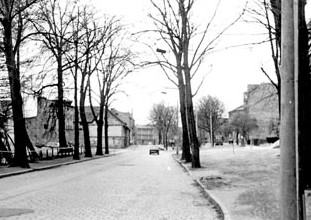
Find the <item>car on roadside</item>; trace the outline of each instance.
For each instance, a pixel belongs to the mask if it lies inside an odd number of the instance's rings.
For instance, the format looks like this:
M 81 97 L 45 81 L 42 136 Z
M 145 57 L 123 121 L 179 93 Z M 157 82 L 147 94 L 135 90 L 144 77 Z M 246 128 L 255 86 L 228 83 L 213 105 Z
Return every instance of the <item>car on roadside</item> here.
M 152 154 L 158 154 L 159 156 L 159 147 L 154 145 L 152 145 L 153 146 L 150 146 L 149 152 L 150 156 Z
M 218 145 L 222 146 L 223 144 L 223 140 L 219 139 L 216 139 L 215 142 L 216 147 Z

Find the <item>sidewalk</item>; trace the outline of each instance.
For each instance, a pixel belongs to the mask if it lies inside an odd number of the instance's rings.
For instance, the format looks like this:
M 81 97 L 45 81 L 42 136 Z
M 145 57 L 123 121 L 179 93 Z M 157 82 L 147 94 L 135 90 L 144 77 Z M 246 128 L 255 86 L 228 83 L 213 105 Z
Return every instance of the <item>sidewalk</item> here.
M 198 183 L 202 187 L 212 200 L 218 204 L 224 215 L 224 220 L 273 220 L 278 219 L 279 161 L 279 149 L 275 149 L 268 145 L 259 147 L 251 146 L 242 147 L 240 146 L 225 145 L 212 147 L 203 145 L 200 149 L 200 159 L 202 168 L 198 169 L 191 169 L 191 163 L 183 163 L 174 157 Z
M 96 156 L 94 152 L 92 157 L 84 157 L 84 153 L 80 155 L 80 160 L 73 160 L 73 157 L 71 156 L 64 157 L 45 160 L 41 160 L 37 162 L 31 163 L 29 163 L 30 167 L 31 168 L 12 167 L 8 167 L 8 165 L 4 165 L 0 166 L 0 179 L 5 177 L 22 174 L 30 172 L 48 169 L 70 164 L 79 163 L 91 160 L 98 159 L 105 157 L 113 156 L 120 153 L 124 152 L 128 149 L 110 149 L 110 154 L 101 156 Z

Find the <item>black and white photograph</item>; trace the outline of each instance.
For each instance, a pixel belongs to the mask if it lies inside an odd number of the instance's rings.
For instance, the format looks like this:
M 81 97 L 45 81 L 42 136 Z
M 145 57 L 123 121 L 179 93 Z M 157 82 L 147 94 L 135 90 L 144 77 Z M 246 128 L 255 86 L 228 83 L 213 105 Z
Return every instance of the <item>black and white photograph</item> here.
M 0 220 L 311 220 L 311 2 L 307 0 L 0 0 Z

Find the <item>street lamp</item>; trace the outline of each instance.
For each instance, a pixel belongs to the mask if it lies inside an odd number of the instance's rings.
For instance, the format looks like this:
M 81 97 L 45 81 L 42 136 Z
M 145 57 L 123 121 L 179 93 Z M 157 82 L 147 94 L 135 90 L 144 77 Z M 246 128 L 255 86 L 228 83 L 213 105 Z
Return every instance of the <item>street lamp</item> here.
M 167 53 L 166 52 L 166 50 L 158 48 L 157 47 L 156 52 L 163 54 Z

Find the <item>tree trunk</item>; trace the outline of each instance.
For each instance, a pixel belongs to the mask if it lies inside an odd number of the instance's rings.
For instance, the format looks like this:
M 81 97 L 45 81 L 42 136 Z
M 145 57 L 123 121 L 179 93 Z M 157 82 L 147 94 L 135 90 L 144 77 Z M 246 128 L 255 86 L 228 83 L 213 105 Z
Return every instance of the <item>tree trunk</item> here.
M 187 117 L 186 113 L 185 100 L 185 88 L 183 76 L 181 66 L 181 58 L 178 58 L 177 60 L 177 64 L 178 68 L 177 69 L 178 85 L 179 95 L 180 107 L 180 111 L 182 127 L 182 152 L 181 159 L 185 161 L 186 162 L 191 162 L 191 158 L 190 147 L 188 132 Z
M 168 135 L 168 129 L 165 128 L 164 141 L 164 145 L 166 150 L 168 150 L 168 143 L 167 139 Z
M 188 17 L 187 10 L 185 7 L 185 0 L 180 0 L 179 3 L 180 14 L 181 18 L 182 36 L 181 43 L 182 41 L 182 49 L 183 61 L 182 70 L 184 74 L 185 86 L 185 105 L 186 109 L 187 125 L 190 142 L 192 157 L 192 168 L 201 168 L 200 162 L 199 149 L 199 143 L 196 132 L 196 126 L 192 100 L 191 81 L 191 76 L 189 64 L 189 44 L 190 38 L 188 30 L 189 26 L 188 27 L 189 22 Z
M 78 94 L 77 77 L 77 71 L 74 78 L 74 113 L 75 122 L 74 127 L 75 136 L 74 134 L 75 138 L 75 139 L 73 159 L 78 160 L 80 159 L 79 150 L 79 117 L 78 100 Z
M 236 138 L 236 144 L 239 145 L 239 133 L 240 132 L 236 131 L 236 135 L 235 140 Z
M 245 146 L 246 142 L 245 144 L 246 138 L 246 133 L 243 132 L 241 140 L 241 146 L 244 147 L 245 147 Z
M 59 140 L 59 146 L 62 147 L 67 147 L 66 135 L 65 130 L 65 120 L 64 109 L 63 90 L 63 79 L 62 60 L 62 51 L 60 48 L 58 51 L 57 61 L 58 67 L 57 66 L 58 82 L 58 96 L 57 107 L 59 130 L 58 128 Z
M 279 119 L 281 116 L 281 80 L 279 64 L 279 55 L 281 48 L 281 0 L 270 0 L 271 8 L 273 14 L 275 27 L 274 29 L 275 31 L 274 36 L 275 34 L 276 45 L 275 43 L 276 47 L 275 49 L 279 52 L 275 52 L 273 59 L 274 63 L 275 71 L 277 79 L 277 89 L 276 87 L 278 94 Z M 270 31 L 272 32 L 271 28 Z M 274 39 L 269 39 L 272 40 Z
M 188 131 L 190 142 L 192 154 L 192 168 L 200 168 L 201 166 L 200 162 L 199 147 L 199 143 L 196 132 L 196 126 L 194 112 L 193 108 L 192 95 L 191 87 L 190 80 L 191 82 L 189 69 L 185 68 L 184 72 L 185 76 L 186 86 L 186 103 L 185 101 L 186 107 L 186 113 L 187 117 Z M 187 63 L 186 65 L 183 66 L 187 66 Z
M 281 0 L 270 0 L 270 2 L 274 19 L 275 29 L 276 44 L 277 44 L 280 49 L 281 47 Z
M 159 145 L 162 144 L 162 133 L 160 129 L 158 132 L 158 143 Z
M 87 119 L 85 113 L 85 108 L 84 106 L 80 106 L 80 116 L 83 129 L 84 144 L 85 150 L 85 157 L 92 157 L 91 146 L 90 142 L 89 129 Z
M 105 154 L 109 154 L 110 153 L 109 150 L 109 140 L 108 131 L 109 127 L 108 116 L 108 112 L 109 110 L 107 105 L 105 105 L 105 110 L 104 114 L 105 112 L 104 119 L 104 124 L 105 140 Z
M 196 127 L 194 114 L 192 101 L 191 89 L 188 86 L 186 90 L 187 92 L 188 93 L 186 99 L 186 108 L 188 123 L 188 130 L 191 148 L 192 154 L 192 168 L 200 168 L 201 166 L 200 162 L 199 147 L 199 142 L 196 133 Z M 190 91 L 187 91 L 187 90 L 191 90 Z
M 74 128 L 74 150 L 73 159 L 76 160 L 80 160 L 80 149 L 79 130 L 79 116 L 78 97 L 78 70 L 79 66 L 78 61 L 78 42 L 77 35 L 75 35 L 74 44 L 75 53 L 74 68 L 74 112 L 74 121 L 75 119 Z
M 97 122 L 97 146 L 96 155 L 103 155 L 103 146 L 102 142 L 103 138 L 103 133 L 104 119 L 103 114 L 104 116 L 104 104 L 102 103 L 100 103 L 99 118 Z
M 23 102 L 21 94 L 20 74 L 17 68 L 15 61 L 13 50 L 12 37 L 13 39 L 12 32 L 12 25 L 10 21 L 6 20 L 3 24 L 4 32 L 4 44 L 5 48 L 6 64 L 8 72 L 10 87 L 11 96 L 12 104 L 13 117 L 14 127 L 14 140 L 15 144 L 14 157 L 13 162 L 11 166 L 19 166 L 25 168 L 29 168 L 29 166 L 26 149 L 27 145 L 27 139 L 28 135 L 25 124 L 25 120 L 23 116 Z
M 82 80 L 80 88 L 80 116 L 83 129 L 84 144 L 85 150 L 85 157 L 92 157 L 91 147 L 90 140 L 89 130 L 88 123 L 85 112 L 85 102 L 86 94 L 85 94 L 87 90 L 84 87 L 84 82 L 85 76 Z

